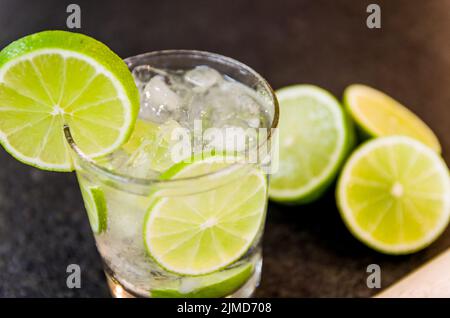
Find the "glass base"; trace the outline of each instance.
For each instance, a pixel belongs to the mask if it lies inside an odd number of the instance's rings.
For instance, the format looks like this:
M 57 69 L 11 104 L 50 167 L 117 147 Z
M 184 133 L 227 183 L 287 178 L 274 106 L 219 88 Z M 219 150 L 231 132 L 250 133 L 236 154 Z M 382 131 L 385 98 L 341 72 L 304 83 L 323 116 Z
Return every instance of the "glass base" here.
M 259 285 L 261 276 L 262 260 L 259 260 L 256 264 L 255 269 L 253 274 L 247 282 L 236 291 L 229 295 L 225 296 L 225 298 L 248 298 L 252 296 L 256 288 Z M 129 290 L 123 285 L 107 271 L 105 271 L 107 281 L 111 294 L 115 298 L 141 298 L 146 296 L 134 293 Z

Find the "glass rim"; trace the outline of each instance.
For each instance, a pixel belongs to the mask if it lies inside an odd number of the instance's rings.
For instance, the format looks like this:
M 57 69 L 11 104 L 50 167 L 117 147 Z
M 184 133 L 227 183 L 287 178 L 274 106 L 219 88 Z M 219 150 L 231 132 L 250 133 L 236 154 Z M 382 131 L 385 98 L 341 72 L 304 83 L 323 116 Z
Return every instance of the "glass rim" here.
M 82 162 L 94 171 L 102 176 L 120 183 L 135 184 L 139 186 L 146 186 L 158 183 L 175 183 L 209 177 L 218 176 L 233 170 L 241 164 L 235 162 L 229 166 L 210 172 L 204 174 L 176 179 L 172 179 L 164 180 L 156 178 L 141 178 L 115 172 L 97 163 L 80 149 L 73 138 L 69 127 L 66 123 L 63 128 L 66 140 L 71 148 Z M 274 109 L 272 122 L 265 142 L 268 142 L 272 136 L 272 130 L 277 128 L 279 119 L 279 105 L 275 93 L 269 83 L 258 73 L 250 67 L 243 63 L 231 58 L 215 53 L 205 51 L 193 50 L 187 50 L 183 49 L 179 50 L 161 50 L 144 53 L 129 57 L 124 59 L 124 61 L 130 69 L 133 62 L 146 57 L 170 55 L 181 55 L 211 59 L 223 63 L 232 67 L 244 69 L 253 76 L 263 85 L 269 96 Z

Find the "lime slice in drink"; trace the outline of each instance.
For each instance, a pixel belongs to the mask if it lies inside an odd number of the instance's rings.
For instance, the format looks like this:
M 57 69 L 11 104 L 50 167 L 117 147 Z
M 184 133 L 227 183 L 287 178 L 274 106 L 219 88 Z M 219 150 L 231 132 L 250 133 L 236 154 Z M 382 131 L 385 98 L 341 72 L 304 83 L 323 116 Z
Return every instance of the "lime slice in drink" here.
M 74 139 L 83 152 L 92 157 L 99 156 L 113 151 L 126 141 L 132 130 L 139 107 L 138 92 L 131 75 L 124 62 L 105 45 L 85 35 L 62 31 L 44 31 L 20 39 L 10 44 L 0 52 L 0 141 L 6 150 L 18 160 L 42 169 L 61 171 L 69 171 L 74 168 L 63 132 L 63 124 L 69 125 Z
M 169 286 L 163 288 L 153 289 L 151 292 L 151 296 L 155 298 L 218 298 L 227 296 L 240 288 L 251 276 L 253 272 L 253 266 L 250 262 L 244 265 L 210 274 L 196 277 L 184 277 Z
M 337 191 L 337 198 L 342 218 L 351 232 L 360 240 L 372 248 L 387 254 L 404 254 L 413 252 L 423 248 L 435 240 L 443 231 L 449 222 L 450 212 L 450 182 L 448 169 L 442 159 L 430 148 L 412 138 L 401 136 L 391 136 L 378 138 L 368 142 L 355 151 L 347 162 L 339 179 Z
M 107 207 L 106 203 L 105 196 L 101 188 L 97 186 L 86 186 L 79 182 L 82 195 L 90 223 L 92 229 L 94 233 L 101 233 L 107 229 Z
M 353 134 L 352 127 L 347 120 L 343 110 L 337 100 L 328 92 L 318 87 L 310 85 L 295 85 L 278 90 L 277 95 L 280 105 L 279 140 L 279 170 L 271 176 L 269 195 L 272 200 L 282 202 L 307 203 L 316 199 L 322 194 L 335 177 L 337 172 L 353 143 Z
M 265 213 L 267 184 L 266 178 L 263 172 L 257 169 L 249 167 L 240 167 L 247 170 L 245 174 L 241 173 L 232 166 L 217 173 L 213 176 L 204 176 L 191 182 L 186 181 L 185 188 L 189 188 L 190 194 L 177 195 L 176 190 L 169 192 L 162 190 L 153 194 L 155 198 L 148 211 L 144 224 L 144 240 L 149 255 L 160 265 L 168 271 L 186 275 L 198 275 L 210 273 L 223 268 L 236 261 L 248 251 L 254 241 L 263 223 Z M 222 168 L 231 163 L 224 163 L 224 158 L 216 157 L 196 160 L 191 163 L 177 163 L 163 175 L 162 179 L 170 179 L 187 178 L 204 174 Z M 217 174 L 220 173 L 220 180 L 228 180 L 219 186 L 215 186 Z
M 437 152 L 441 152 L 441 147 L 437 138 L 430 128 L 419 118 L 413 113 L 394 99 L 375 89 L 361 84 L 356 84 L 348 86 L 344 93 L 344 103 L 349 112 L 360 129 L 363 135 L 368 135 L 371 137 L 377 137 L 395 135 L 402 135 L 411 137 L 420 141 L 432 148 Z

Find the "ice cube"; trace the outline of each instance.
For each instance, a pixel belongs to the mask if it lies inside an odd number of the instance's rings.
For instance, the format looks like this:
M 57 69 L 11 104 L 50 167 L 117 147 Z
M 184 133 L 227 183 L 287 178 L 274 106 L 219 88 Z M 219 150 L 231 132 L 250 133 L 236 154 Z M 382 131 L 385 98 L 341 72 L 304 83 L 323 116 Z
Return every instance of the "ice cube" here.
M 120 167 L 129 159 L 129 154 L 125 151 L 123 149 L 119 149 L 117 150 L 104 156 L 95 159 L 95 162 L 101 166 L 111 170 L 119 171 Z
M 148 140 L 144 140 L 141 144 L 131 155 L 124 165 L 121 166 L 121 171 L 125 174 L 140 178 L 149 178 L 156 177 L 158 174 L 157 168 L 155 166 L 154 161 L 155 161 L 153 149 L 156 147 L 153 141 Z
M 166 83 L 164 77 L 160 75 L 156 75 L 145 86 L 141 99 L 140 116 L 145 119 L 153 121 L 158 123 L 162 123 L 166 121 L 171 117 L 171 113 L 177 111 L 180 107 L 180 99 L 176 93 L 174 93 Z
M 261 108 L 261 102 L 255 92 L 245 87 L 245 89 L 240 88 L 243 90 L 238 90 L 237 92 L 236 99 L 237 107 L 246 114 L 259 115 Z
M 249 127 L 254 128 L 259 128 L 261 123 L 261 122 L 260 118 L 254 117 L 256 118 L 250 118 L 246 120 L 247 123 Z
M 213 127 L 236 126 L 246 128 L 259 128 L 261 125 L 261 114 L 263 107 L 262 100 L 255 91 L 237 82 L 223 82 L 215 89 L 208 90 L 208 95 L 210 100 L 210 104 L 214 110 L 212 115 L 211 126 Z
M 178 122 L 172 119 L 171 119 L 159 126 L 158 135 L 158 139 L 161 144 L 163 142 L 169 144 L 173 141 L 172 138 L 172 134 L 175 128 L 176 129 L 177 129 L 181 127 L 178 123 Z
M 165 76 L 167 74 L 164 70 L 160 70 L 149 65 L 137 65 L 132 71 L 132 75 L 136 85 L 141 93 L 142 93 L 145 86 L 153 77 L 158 75 Z
M 174 71 L 170 73 L 165 77 L 167 82 L 170 83 L 170 87 L 172 91 L 176 93 L 182 101 L 183 101 L 190 98 L 194 93 L 193 89 L 191 84 L 186 82 L 184 78 L 184 74 L 186 74 L 182 71 Z
M 233 97 L 228 95 L 219 87 L 214 87 L 209 89 L 206 93 L 199 96 L 190 106 L 191 120 L 196 119 L 201 119 L 203 122 L 203 128 L 222 128 L 229 120 L 240 117 L 236 116 L 233 104 Z
M 207 127 L 210 119 L 212 109 L 209 105 L 209 101 L 206 95 L 200 94 L 193 94 L 190 99 L 186 104 L 185 114 L 183 114 L 184 120 L 179 122 L 184 126 L 188 128 L 193 129 L 193 125 L 195 120 L 200 120 L 202 124 L 202 127 Z
M 236 127 L 230 126 L 228 127 L 218 128 L 207 130 L 204 134 L 204 148 L 208 150 L 214 149 L 220 151 L 235 152 L 233 151 L 241 152 L 245 150 L 247 142 L 247 137 L 245 129 L 241 127 Z
M 108 233 L 110 236 L 111 240 L 120 241 L 127 240 L 128 244 L 134 241 L 140 241 L 138 238 L 147 206 L 147 200 L 137 195 L 110 187 L 103 187 L 108 204 Z M 133 244 L 129 244 L 129 249 Z
M 127 160 L 118 168 L 119 172 L 141 178 L 152 178 L 158 176 L 158 174 L 170 167 L 173 163 L 171 149 L 179 141 L 174 139 L 173 134 L 174 130 L 182 127 L 174 120 L 171 119 L 159 126 L 156 136 L 143 137 L 140 144 L 135 151 L 128 155 Z
M 165 170 L 171 165 L 182 160 L 191 155 L 192 151 L 191 146 L 191 135 L 190 131 L 186 128 L 182 126 L 176 121 L 172 119 L 160 126 L 158 134 L 158 143 L 160 147 L 165 147 L 164 157 L 158 161 L 160 166 Z
M 197 91 L 205 91 L 217 83 L 221 81 L 222 77 L 220 73 L 212 68 L 205 66 L 198 66 L 193 69 L 187 72 L 184 77 L 185 81 L 190 83 L 195 86 L 193 89 Z

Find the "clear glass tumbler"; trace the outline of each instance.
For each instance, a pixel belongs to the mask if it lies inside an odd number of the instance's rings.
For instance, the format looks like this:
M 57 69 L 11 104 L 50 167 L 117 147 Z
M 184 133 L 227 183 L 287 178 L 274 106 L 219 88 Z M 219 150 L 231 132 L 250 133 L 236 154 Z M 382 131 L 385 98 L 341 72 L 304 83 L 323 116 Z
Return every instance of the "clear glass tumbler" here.
M 267 203 L 268 176 L 257 162 L 235 163 L 223 165 L 218 164 L 217 168 L 194 176 L 170 178 L 138 178 L 109 169 L 83 154 L 70 134 L 70 127 L 65 126 L 66 138 L 73 151 L 76 173 L 95 238 L 97 247 L 103 261 L 106 277 L 113 296 L 118 297 L 250 297 L 260 281 L 262 261 L 261 237 L 263 233 Z M 125 60 L 131 71 L 139 65 L 150 65 L 155 68 L 169 70 L 188 70 L 200 65 L 205 65 L 254 90 L 265 102 L 265 115 L 269 117 L 268 131 L 277 127 L 278 119 L 278 104 L 272 89 L 262 77 L 246 65 L 226 57 L 206 52 L 181 50 L 153 52 L 129 58 Z M 196 208 L 201 206 L 202 212 L 197 214 Z M 196 236 L 201 231 L 201 237 Z

